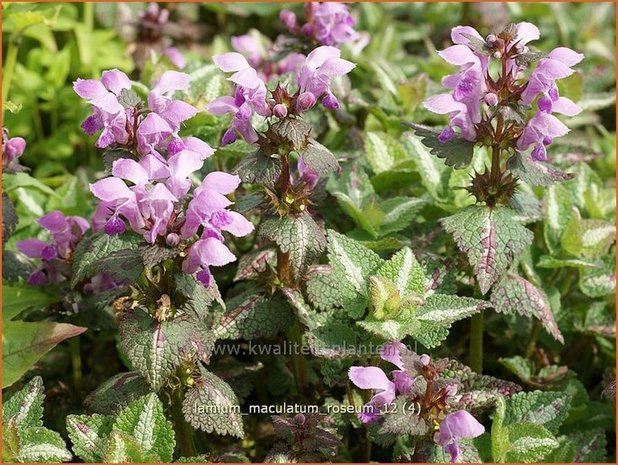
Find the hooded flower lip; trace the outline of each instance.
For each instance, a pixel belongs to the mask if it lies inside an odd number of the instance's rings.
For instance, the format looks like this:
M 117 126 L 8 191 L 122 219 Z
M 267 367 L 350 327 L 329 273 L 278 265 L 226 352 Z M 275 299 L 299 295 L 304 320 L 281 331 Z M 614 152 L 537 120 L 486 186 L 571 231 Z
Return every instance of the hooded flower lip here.
M 459 439 L 474 438 L 484 433 L 485 429 L 471 414 L 463 410 L 461 410 L 447 415 L 441 423 L 439 431 L 435 433 L 434 441 L 444 448 L 445 452 L 449 453 L 451 457 L 451 462 L 457 462 L 460 455 Z
M 364 406 L 363 411 L 359 415 L 360 422 L 367 423 L 379 419 L 381 408 L 394 401 L 397 394 L 407 394 L 414 384 L 414 379 L 405 371 L 401 354 L 408 350 L 402 342 L 392 342 L 383 345 L 380 349 L 380 358 L 395 365 L 400 369 L 392 371 L 394 381 L 390 381 L 384 371 L 377 367 L 351 367 L 348 372 L 349 378 L 355 385 L 361 389 L 373 389 L 375 393 L 371 400 Z M 425 356 L 427 364 L 429 361 L 428 357 Z
M 312 51 L 306 58 L 297 75 L 297 82 L 301 93 L 309 92 L 314 95 L 316 100 L 325 95 L 331 108 L 338 104 L 330 88 L 331 80 L 336 77 L 345 75 L 355 68 L 355 64 L 340 58 L 341 52 L 339 49 L 329 46 L 321 46 Z

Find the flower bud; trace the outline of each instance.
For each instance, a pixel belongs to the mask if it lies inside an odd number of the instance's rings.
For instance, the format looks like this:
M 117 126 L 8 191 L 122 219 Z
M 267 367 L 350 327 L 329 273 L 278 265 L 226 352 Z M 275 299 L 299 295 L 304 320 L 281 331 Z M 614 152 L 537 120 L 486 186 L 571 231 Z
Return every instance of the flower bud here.
M 298 96 L 296 103 L 297 111 L 302 112 L 306 111 L 315 105 L 316 101 L 316 98 L 314 94 L 310 92 L 304 92 Z
M 58 255 L 56 248 L 52 245 L 47 245 L 49 246 L 44 247 L 41 252 L 41 259 L 45 261 L 50 261 L 56 259 Z
M 486 40 L 486 44 L 490 47 L 492 47 L 495 43 L 497 39 L 497 37 L 493 34 L 491 34 L 487 36 Z
M 279 17 L 281 21 L 290 32 L 292 32 L 296 29 L 297 23 L 297 19 L 295 13 L 289 10 L 281 10 Z
M 287 115 L 288 111 L 286 106 L 282 104 L 276 104 L 273 108 L 273 115 L 277 117 L 278 118 L 285 118 Z
M 490 106 L 495 106 L 498 102 L 499 101 L 498 96 L 494 93 L 487 93 L 484 98 L 485 103 L 489 105 Z
M 45 273 L 42 269 L 39 269 L 30 274 L 27 281 L 29 285 L 38 286 L 42 285 L 46 283 L 48 279 L 46 274 Z
M 180 240 L 180 238 L 178 234 L 174 233 L 169 233 L 166 237 L 166 244 L 170 246 L 171 247 L 175 247 L 179 244 Z
M 230 128 L 224 134 L 222 138 L 221 144 L 223 145 L 227 145 L 233 143 L 237 138 L 236 131 Z
M 331 93 L 329 93 L 322 99 L 322 103 L 325 108 L 332 109 L 338 109 L 339 107 L 339 103 L 335 96 Z

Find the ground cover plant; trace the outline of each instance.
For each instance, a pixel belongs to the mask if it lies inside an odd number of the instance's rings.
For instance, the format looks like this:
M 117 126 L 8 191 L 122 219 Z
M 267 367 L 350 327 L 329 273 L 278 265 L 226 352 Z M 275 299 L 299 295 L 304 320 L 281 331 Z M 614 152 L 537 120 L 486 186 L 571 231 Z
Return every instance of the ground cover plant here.
M 3 3 L 3 126 L 2 455 L 5 462 L 615 462 L 615 6 L 610 3 L 585 4 L 163 3 Z

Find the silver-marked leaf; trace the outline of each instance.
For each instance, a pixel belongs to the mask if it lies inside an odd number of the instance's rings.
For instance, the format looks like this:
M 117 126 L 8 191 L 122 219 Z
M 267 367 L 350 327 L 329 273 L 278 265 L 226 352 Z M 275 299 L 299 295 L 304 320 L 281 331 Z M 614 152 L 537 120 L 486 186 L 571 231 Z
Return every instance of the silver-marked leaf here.
M 143 243 L 143 238 L 134 234 L 126 234 L 110 236 L 106 234 L 100 234 L 88 237 L 80 242 L 75 251 L 73 262 L 73 276 L 71 282 L 73 287 L 81 281 L 99 272 L 108 272 L 118 279 L 134 279 L 138 277 L 143 267 L 138 249 Z
M 573 178 L 574 174 L 564 172 L 545 162 L 531 160 L 531 155 L 519 152 L 516 152 L 507 162 L 507 166 L 513 175 L 532 186 L 548 186 L 557 182 L 561 182 L 569 180 Z
M 180 315 L 171 320 L 165 321 L 159 321 L 153 318 L 145 311 L 138 308 L 125 314 L 119 323 L 120 341 L 120 348 L 129 359 L 134 367 L 149 383 L 154 391 L 158 391 L 163 384 L 172 373 L 184 360 L 193 358 L 201 353 L 207 353 L 210 342 L 207 338 L 207 328 L 202 323 L 186 314 Z
M 280 331 L 287 329 L 294 321 L 294 315 L 291 307 L 281 295 L 276 295 L 270 298 L 258 293 L 249 291 L 227 301 L 228 310 L 220 318 L 213 328 L 213 339 L 221 340 L 230 339 L 243 339 L 248 340 L 260 337 L 274 336 Z
M 416 295 L 424 295 L 427 289 L 428 284 L 424 268 L 419 264 L 410 248 L 404 247 L 379 268 L 376 272 L 377 275 L 387 278 L 393 282 L 399 292 L 403 295 L 415 294 Z
M 43 427 L 28 428 L 20 434 L 20 443 L 19 452 L 14 456 L 13 460 L 19 462 L 64 462 L 72 460 L 72 455 L 68 450 L 62 436 L 58 433 Z
M 103 461 L 107 447 L 107 443 L 112 430 L 113 417 L 99 414 L 89 415 L 69 415 L 67 418 L 67 428 L 69 436 L 73 445 L 72 448 L 74 453 L 85 462 L 101 463 Z
M 135 438 L 129 434 L 118 430 L 112 430 L 105 453 L 103 463 L 157 463 L 162 461 L 154 452 L 144 450 Z
M 279 177 L 281 173 L 281 160 L 277 157 L 266 155 L 261 149 L 251 154 L 245 155 L 232 172 L 238 175 L 244 183 L 249 183 L 256 184 L 273 185 Z
M 113 423 L 113 430 L 125 433 L 133 437 L 142 450 L 154 453 L 164 462 L 171 462 L 175 444 L 175 434 L 171 422 L 167 420 L 163 411 L 163 405 L 154 392 L 132 402 L 129 406 L 122 410 Z
M 404 122 L 405 125 L 413 128 L 416 134 L 421 140 L 424 145 L 429 148 L 431 153 L 439 158 L 444 159 L 444 163 L 457 169 L 462 169 L 469 165 L 472 159 L 474 151 L 474 143 L 466 140 L 459 136 L 457 136 L 448 142 L 444 143 L 440 142 L 437 137 L 440 133 L 429 127 L 412 123 Z
M 399 141 L 389 134 L 382 132 L 374 132 L 370 131 L 365 134 L 365 151 L 367 159 L 374 173 L 377 174 L 389 170 L 399 163 L 405 161 L 408 157 L 405 150 Z
M 394 197 L 381 202 L 379 205 L 380 210 L 385 213 L 379 226 L 379 233 L 382 236 L 403 230 L 411 224 L 413 219 L 416 214 L 428 201 L 424 198 L 400 197 Z
M 84 401 L 84 405 L 88 407 L 91 411 L 103 414 L 116 414 L 125 407 L 138 398 L 151 392 L 151 388 L 145 379 L 137 372 L 118 373 L 103 383 L 94 391 L 89 394 Z
M 607 463 L 607 445 L 606 432 L 602 429 L 593 429 L 589 430 L 579 431 L 568 435 L 569 440 L 575 445 L 575 455 L 574 462 L 577 463 Z
M 444 326 L 449 326 L 454 322 L 468 317 L 486 308 L 488 303 L 484 301 L 468 297 L 462 297 L 454 295 L 432 294 L 426 298 L 425 303 L 416 310 L 415 318 L 420 321 L 432 323 Z
M 616 228 L 614 224 L 602 220 L 582 219 L 580 212 L 577 208 L 573 208 L 571 214 L 569 221 L 566 225 L 561 240 L 561 244 L 563 249 L 570 254 L 579 258 L 595 258 L 602 257 L 615 241 L 616 233 Z
M 543 426 L 553 433 L 557 433 L 560 426 L 567 416 L 569 411 L 570 403 L 570 396 L 568 393 L 552 391 L 537 391 L 528 392 L 519 392 L 509 397 L 506 401 L 505 425 L 523 422 L 529 422 Z
M 328 255 L 332 266 L 335 273 L 340 272 L 340 275 L 346 276 L 348 282 L 341 282 L 342 287 L 349 285 L 357 292 L 366 296 L 369 277 L 384 261 L 375 253 L 358 242 L 332 230 L 328 230 Z
M 558 184 L 554 184 L 545 189 L 545 194 L 543 199 L 545 216 L 544 227 L 544 235 L 547 246 L 553 255 L 558 255 L 561 250 L 560 241 L 565 228 L 569 221 L 573 205 L 573 197 L 569 191 L 564 185 Z
M 452 234 L 459 249 L 466 254 L 477 278 L 481 292 L 485 294 L 519 256 L 523 250 L 531 244 L 533 236 L 532 232 L 513 219 L 513 211 L 504 207 L 491 208 L 477 205 L 473 205 L 451 216 L 442 219 L 441 223 L 447 232 Z
M 323 230 L 307 212 L 304 212 L 297 216 L 272 217 L 267 219 L 260 225 L 259 232 L 259 236 L 263 237 L 275 242 L 283 253 L 289 253 L 295 275 L 299 277 L 303 274 L 307 267 L 322 253 L 326 246 L 326 240 Z
M 499 283 L 494 288 L 491 297 L 491 301 L 494 308 L 497 312 L 504 313 L 513 313 L 529 317 L 532 316 L 540 320 L 546 330 L 559 342 L 564 343 L 564 339 L 556 322 L 551 309 L 549 300 L 544 291 L 536 287 L 531 283 L 525 279 L 513 273 L 507 273 Z
M 299 152 L 300 155 L 306 165 L 320 175 L 327 175 L 331 173 L 340 171 L 340 167 L 333 153 L 326 147 L 316 141 L 311 140 L 308 146 L 303 150 Z
M 422 184 L 428 192 L 434 199 L 441 200 L 447 196 L 447 191 L 452 170 L 448 169 L 440 160 L 433 156 L 426 145 L 424 145 L 418 137 L 410 132 L 403 133 L 403 144 L 408 153 L 409 157 L 413 160 L 421 177 Z
M 236 436 L 240 438 L 244 437 L 242 418 L 237 398 L 231 387 L 223 380 L 205 369 L 201 368 L 201 376 L 196 382 L 196 386 L 187 391 L 183 404 L 183 414 L 187 421 L 195 428 L 211 433 Z
M 36 376 L 29 381 L 28 384 L 15 393 L 9 398 L 3 402 L 2 410 L 3 424 L 6 425 L 11 420 L 18 428 L 38 427 L 42 427 L 43 405 L 44 395 L 42 377 Z

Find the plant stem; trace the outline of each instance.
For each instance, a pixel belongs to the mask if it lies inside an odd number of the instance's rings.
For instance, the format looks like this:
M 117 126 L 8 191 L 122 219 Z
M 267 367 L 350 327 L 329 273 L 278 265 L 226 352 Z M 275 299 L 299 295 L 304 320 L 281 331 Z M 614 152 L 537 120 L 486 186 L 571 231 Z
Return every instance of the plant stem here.
M 307 392 L 307 380 L 305 359 L 302 353 L 302 331 L 299 321 L 295 320 L 294 324 L 288 329 L 287 334 L 288 338 L 292 343 L 292 347 L 293 351 L 292 354 L 293 370 L 296 387 L 297 392 L 299 396 L 304 397 Z
M 470 344 L 470 367 L 478 373 L 482 373 L 483 357 L 483 330 L 484 316 L 482 312 L 476 314 L 471 317 Z
M 79 337 L 74 337 L 69 340 L 69 345 L 72 363 L 72 371 L 74 388 L 76 396 L 79 396 L 79 393 L 81 393 L 82 385 L 82 369 L 81 354 L 80 341 Z
M 2 115 L 4 111 L 4 105 L 8 100 L 8 95 L 16 64 L 19 45 L 19 38 L 13 35 L 8 42 L 7 54 L 4 60 L 2 90 L 2 102 L 3 104 Z
M 536 343 L 541 326 L 540 320 L 534 319 L 533 322 L 533 326 L 532 326 L 530 339 L 526 351 L 526 357 L 529 358 L 533 355 L 536 347 Z
M 180 449 L 181 455 L 184 457 L 191 457 L 196 455 L 195 447 L 192 428 L 185 419 L 182 409 L 184 397 L 184 395 L 182 387 L 177 387 L 171 394 L 171 409 L 175 430 L 176 436 Z

